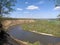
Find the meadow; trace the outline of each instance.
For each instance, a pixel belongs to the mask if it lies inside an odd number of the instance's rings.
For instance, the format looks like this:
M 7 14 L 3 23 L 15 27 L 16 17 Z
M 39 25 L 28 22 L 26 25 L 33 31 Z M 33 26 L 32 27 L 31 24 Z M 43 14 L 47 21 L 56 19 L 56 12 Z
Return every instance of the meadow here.
M 35 20 L 35 22 L 29 23 L 25 23 L 21 25 L 24 30 L 31 31 L 35 31 L 45 33 L 50 34 L 54 34 L 52 35 L 60 37 L 60 21 L 58 20 L 47 20 L 49 19 L 44 20 L 40 19 L 42 20 Z

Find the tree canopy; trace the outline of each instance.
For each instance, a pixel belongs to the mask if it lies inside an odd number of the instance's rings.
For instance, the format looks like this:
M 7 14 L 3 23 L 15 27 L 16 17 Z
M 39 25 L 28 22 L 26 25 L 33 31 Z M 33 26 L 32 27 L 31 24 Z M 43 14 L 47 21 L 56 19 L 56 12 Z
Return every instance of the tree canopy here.
M 60 6 L 60 0 L 55 0 L 55 6 Z
M 15 7 L 16 0 L 0 0 L 0 17 L 2 17 L 7 14 L 8 14 L 12 11 L 14 10 L 13 7 L 14 5 Z
M 60 21 L 60 14 L 57 16 Z

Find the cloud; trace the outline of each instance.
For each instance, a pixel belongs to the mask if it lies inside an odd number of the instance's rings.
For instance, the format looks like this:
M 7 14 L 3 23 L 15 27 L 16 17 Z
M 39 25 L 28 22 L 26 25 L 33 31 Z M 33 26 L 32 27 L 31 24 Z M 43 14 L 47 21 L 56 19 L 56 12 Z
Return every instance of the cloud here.
M 17 10 L 22 11 L 24 9 L 18 8 L 17 9 Z
M 34 10 L 39 9 L 39 7 L 34 5 L 31 5 L 26 8 L 26 9 L 30 10 Z
M 60 10 L 60 6 L 58 6 L 53 9 L 55 10 Z

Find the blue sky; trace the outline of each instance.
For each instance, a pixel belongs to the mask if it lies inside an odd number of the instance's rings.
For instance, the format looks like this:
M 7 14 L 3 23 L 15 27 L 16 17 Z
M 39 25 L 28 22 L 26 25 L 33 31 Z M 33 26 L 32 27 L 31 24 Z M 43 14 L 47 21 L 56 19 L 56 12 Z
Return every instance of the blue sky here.
M 54 0 L 17 0 L 16 6 L 13 8 L 17 11 L 12 12 L 10 15 L 10 17 L 17 18 L 56 18 L 57 16 L 60 12 L 60 5 L 59 7 L 55 7 L 55 3 Z

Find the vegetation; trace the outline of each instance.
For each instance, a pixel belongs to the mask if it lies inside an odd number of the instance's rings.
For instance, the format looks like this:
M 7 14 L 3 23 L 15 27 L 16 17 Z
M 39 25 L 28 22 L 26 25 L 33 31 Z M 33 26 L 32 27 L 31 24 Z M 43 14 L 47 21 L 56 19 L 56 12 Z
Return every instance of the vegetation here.
M 3 19 L 6 15 L 7 14 L 8 14 L 12 11 L 14 10 L 12 6 L 16 6 L 15 5 L 16 0 L 0 0 L 0 22 L 2 22 L 2 17 Z
M 3 27 L 2 21 L 5 20 L 3 18 L 12 11 L 13 11 L 13 7 L 11 7 L 15 5 L 15 0 L 0 0 L 0 45 L 4 45 L 4 43 L 7 43 L 7 36 L 10 35 L 6 33 L 4 28 Z
M 35 31 L 45 33 L 52 34 L 56 36 L 59 36 L 60 38 L 60 21 L 56 20 L 35 20 L 35 22 L 31 23 L 25 23 L 21 25 L 24 30 L 31 31 Z
M 58 17 L 58 20 L 60 20 L 60 14 L 56 17 Z
M 16 0 L 0 0 L 0 25 L 1 23 L 3 28 L 2 20 L 3 21 L 4 21 L 4 17 L 12 11 L 13 11 L 13 7 L 11 6 L 15 6 L 15 4 Z M 0 26 L 0 28 L 1 28 L 1 27 Z
M 27 42 L 28 44 L 29 45 L 40 45 L 40 42 L 38 40 L 37 42 L 31 43 Z
M 4 16 L 5 14 L 9 14 L 13 9 L 12 5 L 13 6 L 14 6 L 16 1 L 14 0 L 0 0 L 0 17 Z

